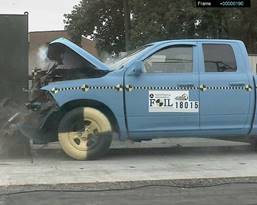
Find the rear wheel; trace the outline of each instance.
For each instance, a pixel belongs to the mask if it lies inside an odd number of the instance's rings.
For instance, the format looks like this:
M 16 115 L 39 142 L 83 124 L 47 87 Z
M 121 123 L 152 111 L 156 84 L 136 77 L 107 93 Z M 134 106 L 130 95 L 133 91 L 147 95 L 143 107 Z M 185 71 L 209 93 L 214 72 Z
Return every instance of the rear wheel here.
M 62 119 L 59 126 L 58 133 L 58 137 L 62 148 L 66 154 L 75 159 L 80 160 L 96 159 L 104 155 L 108 150 L 110 146 L 112 139 L 112 132 L 111 125 L 107 117 L 103 113 L 96 109 L 88 107 L 80 107 L 72 110 L 67 113 Z

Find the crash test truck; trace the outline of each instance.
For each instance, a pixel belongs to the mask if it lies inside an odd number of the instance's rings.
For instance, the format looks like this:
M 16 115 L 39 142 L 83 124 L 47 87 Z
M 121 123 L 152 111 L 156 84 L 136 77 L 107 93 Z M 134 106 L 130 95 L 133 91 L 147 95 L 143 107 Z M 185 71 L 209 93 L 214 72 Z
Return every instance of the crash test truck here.
M 248 55 L 244 44 L 237 40 L 208 40 L 204 39 L 184 40 L 168 40 L 148 44 L 130 53 L 116 62 L 107 65 L 67 39 L 61 38 L 50 43 L 47 54 L 52 63 L 48 70 L 34 70 L 34 78 L 38 80 L 34 87 L 33 98 L 26 106 L 33 111 L 32 116 L 31 129 L 36 127 L 37 135 L 33 135 L 36 142 L 44 142 L 59 141 L 62 148 L 72 158 L 80 160 L 98 158 L 107 152 L 112 140 L 113 133 L 119 136 L 120 140 L 140 141 L 168 137 L 227 137 L 232 140 L 249 139 L 255 144 L 257 131 L 256 97 L 256 75 L 252 73 L 248 60 Z

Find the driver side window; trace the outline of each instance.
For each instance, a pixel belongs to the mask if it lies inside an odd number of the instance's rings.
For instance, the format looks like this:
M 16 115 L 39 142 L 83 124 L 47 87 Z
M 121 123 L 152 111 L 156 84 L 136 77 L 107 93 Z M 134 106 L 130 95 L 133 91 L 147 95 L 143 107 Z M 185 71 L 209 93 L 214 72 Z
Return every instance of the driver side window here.
M 188 46 L 182 45 L 184 46 L 173 46 L 166 48 L 160 50 L 155 53 L 146 59 L 144 61 L 144 67 L 143 72 L 148 73 L 187 73 L 192 72 L 193 68 L 193 48 L 192 46 Z

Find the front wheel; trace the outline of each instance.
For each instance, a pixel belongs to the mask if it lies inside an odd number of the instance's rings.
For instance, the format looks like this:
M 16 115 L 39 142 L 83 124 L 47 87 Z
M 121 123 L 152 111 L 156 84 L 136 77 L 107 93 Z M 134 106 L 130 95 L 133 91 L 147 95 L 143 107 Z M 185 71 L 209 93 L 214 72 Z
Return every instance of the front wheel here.
M 104 155 L 109 149 L 112 139 L 112 132 L 111 125 L 107 117 L 103 113 L 96 109 L 88 107 L 80 107 L 72 110 L 65 114 L 61 121 L 59 125 L 58 132 L 58 138 L 61 146 L 65 153 L 71 157 L 78 160 L 83 160 L 96 159 Z

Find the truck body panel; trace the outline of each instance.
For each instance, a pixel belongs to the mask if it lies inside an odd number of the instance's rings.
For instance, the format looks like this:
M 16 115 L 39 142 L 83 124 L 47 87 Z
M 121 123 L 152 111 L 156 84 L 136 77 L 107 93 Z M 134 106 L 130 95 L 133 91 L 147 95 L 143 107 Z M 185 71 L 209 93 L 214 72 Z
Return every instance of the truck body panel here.
M 62 107 L 69 103 L 77 101 L 90 100 L 103 103 L 106 106 L 112 111 L 118 123 L 118 127 L 120 128 L 121 133 L 120 137 L 123 138 L 127 137 L 125 120 L 123 100 L 123 88 L 122 84 L 123 84 L 122 80 L 123 72 L 118 71 L 112 72 L 103 77 L 94 79 L 79 80 L 65 81 L 65 84 L 61 82 L 55 82 L 48 85 L 42 88 L 44 90 L 48 90 L 53 95 L 58 106 Z
M 252 88 L 254 87 L 253 81 L 245 70 L 250 66 L 246 64 L 247 54 L 243 49 L 240 42 L 233 42 L 229 43 L 223 42 L 213 42 L 210 45 L 228 45 L 233 51 L 237 69 L 237 72 L 204 72 L 204 62 L 200 59 L 204 59 L 202 46 L 206 42 L 200 42 L 199 51 L 200 84 L 203 84 L 209 87 L 205 92 L 200 92 L 201 103 L 200 110 L 200 129 L 206 131 L 206 134 L 223 135 L 237 135 L 248 134 L 250 130 L 254 103 L 254 90 L 246 91 L 245 86 L 247 85 Z
M 151 94 L 155 94 L 157 92 L 164 93 L 170 90 L 179 92 L 185 87 L 190 89 L 190 98 L 193 101 L 199 101 L 199 90 L 189 88 L 198 86 L 198 73 L 196 61 L 197 55 L 196 47 L 194 43 L 182 42 L 175 43 L 161 44 L 151 51 L 150 55 L 155 52 L 166 47 L 181 45 L 192 46 L 194 56 L 193 73 L 172 73 L 168 74 L 164 73 L 145 73 L 139 76 L 127 75 L 125 77 L 125 85 L 130 85 L 140 88 L 125 93 L 126 108 L 128 127 L 129 136 L 133 138 L 141 136 L 146 137 L 150 137 L 159 136 L 164 137 L 174 132 L 174 134 L 182 131 L 185 134 L 195 134 L 195 131 L 199 130 L 199 112 L 149 112 L 149 105 L 148 101 Z M 137 60 L 143 61 L 147 56 L 143 55 Z M 186 121 L 186 125 L 182 123 Z M 136 100 L 136 106 L 134 105 Z

